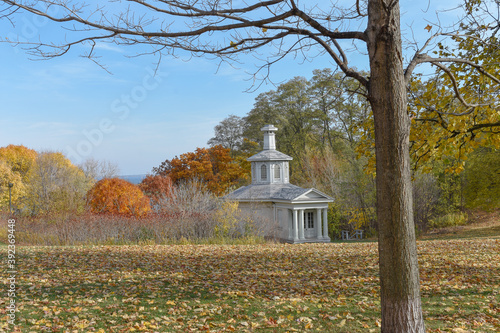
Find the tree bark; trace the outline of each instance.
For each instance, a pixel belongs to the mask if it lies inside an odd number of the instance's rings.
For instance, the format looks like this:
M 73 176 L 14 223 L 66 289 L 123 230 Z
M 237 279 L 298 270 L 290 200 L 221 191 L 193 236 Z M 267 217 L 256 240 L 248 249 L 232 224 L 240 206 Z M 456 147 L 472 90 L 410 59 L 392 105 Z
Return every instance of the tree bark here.
M 404 77 L 400 28 L 399 2 L 395 0 L 369 0 L 368 11 L 368 25 L 367 30 L 369 55 L 371 72 L 368 93 L 374 115 L 375 129 L 377 206 L 377 216 L 379 231 L 379 258 L 381 289 L 382 332 L 425 332 L 421 306 L 416 242 L 413 218 L 409 149 L 410 120 L 407 113 L 407 95 Z

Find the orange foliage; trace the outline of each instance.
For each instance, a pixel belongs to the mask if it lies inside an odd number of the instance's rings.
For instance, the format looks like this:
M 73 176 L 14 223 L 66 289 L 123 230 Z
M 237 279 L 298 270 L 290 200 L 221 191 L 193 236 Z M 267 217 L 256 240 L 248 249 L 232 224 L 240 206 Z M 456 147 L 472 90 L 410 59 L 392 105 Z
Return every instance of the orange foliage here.
M 153 204 L 158 204 L 161 199 L 166 197 L 170 197 L 172 195 L 172 191 L 173 183 L 170 177 L 167 177 L 159 175 L 154 176 L 149 174 L 139 185 L 139 187 L 151 200 Z
M 89 191 L 87 195 L 89 204 L 93 212 L 102 213 L 106 212 L 107 213 L 131 215 L 141 216 L 146 214 L 151 210 L 149 200 L 139 188 L 138 186 L 119 178 L 106 178 L 97 182 Z
M 157 174 L 170 177 L 174 183 L 178 184 L 178 182 L 196 179 L 204 183 L 211 192 L 217 195 L 221 195 L 229 188 L 238 184 L 240 180 L 248 177 L 248 173 L 236 162 L 230 157 L 230 149 L 218 145 L 210 148 L 197 148 L 195 152 L 189 152 L 181 155 L 170 160 L 166 160 L 159 168 L 155 169 Z

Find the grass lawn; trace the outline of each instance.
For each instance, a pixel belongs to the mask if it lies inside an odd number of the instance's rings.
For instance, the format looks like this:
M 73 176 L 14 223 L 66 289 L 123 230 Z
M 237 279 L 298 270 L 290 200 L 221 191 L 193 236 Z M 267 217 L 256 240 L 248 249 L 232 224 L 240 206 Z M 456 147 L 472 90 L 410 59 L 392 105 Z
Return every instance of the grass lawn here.
M 99 246 L 71 247 L 17 247 L 17 331 L 24 332 L 269 332 L 317 331 L 322 332 L 379 332 L 380 303 L 376 243 L 292 244 L 247 245 Z M 500 330 L 500 239 L 478 238 L 474 239 L 436 240 L 419 242 L 422 293 L 426 323 L 429 332 L 494 332 Z M 0 297 L 0 330 L 9 331 L 13 328 L 7 325 L 6 305 L 9 300 L 5 290 Z M 6 269 L 2 269 L 2 278 L 6 281 Z M 8 249 L 1 247 L 2 258 Z
M 471 213 L 472 223 L 462 226 L 458 226 L 432 230 L 428 233 L 421 236 L 421 239 L 425 239 L 429 240 L 434 239 L 462 239 L 479 238 L 483 237 L 488 238 L 500 238 L 500 209 L 492 212 L 484 212 L 480 211 Z

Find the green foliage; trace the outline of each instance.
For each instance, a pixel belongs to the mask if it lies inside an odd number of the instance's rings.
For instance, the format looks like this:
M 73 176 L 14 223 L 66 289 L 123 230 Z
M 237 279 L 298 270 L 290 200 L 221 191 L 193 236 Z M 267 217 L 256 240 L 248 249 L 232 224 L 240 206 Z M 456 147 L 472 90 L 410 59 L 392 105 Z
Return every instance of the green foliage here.
M 454 213 L 450 213 L 446 215 L 435 218 L 429 221 L 429 227 L 433 229 L 450 227 L 457 226 L 465 225 L 467 223 L 468 219 L 468 215 L 465 213 L 460 212 L 456 212 Z
M 330 69 L 314 70 L 311 80 L 301 77 L 296 77 L 280 85 L 277 89 L 261 94 L 257 97 L 253 108 L 244 119 L 244 126 L 243 137 L 261 144 L 262 138 L 260 128 L 267 124 L 273 124 L 280 129 L 276 135 L 277 149 L 294 158 L 291 164 L 291 176 L 293 182 L 300 183 L 303 178 L 301 171 L 304 166 L 301 158 L 304 151 L 311 149 L 322 151 L 329 150 L 342 154 L 354 147 L 357 137 L 354 130 L 355 126 L 369 115 L 367 106 L 361 95 L 364 91 L 358 82 L 339 73 L 333 73 Z
M 467 208 L 478 208 L 490 210 L 500 207 L 500 149 L 490 148 L 485 148 L 475 151 L 467 161 L 465 171 L 465 184 L 464 191 L 465 203 Z
M 334 203 L 330 203 L 328 209 L 328 228 L 329 236 L 331 239 L 335 239 L 339 238 L 341 234 L 341 230 L 343 230 L 344 219 L 340 209 L 339 208 L 335 202 Z

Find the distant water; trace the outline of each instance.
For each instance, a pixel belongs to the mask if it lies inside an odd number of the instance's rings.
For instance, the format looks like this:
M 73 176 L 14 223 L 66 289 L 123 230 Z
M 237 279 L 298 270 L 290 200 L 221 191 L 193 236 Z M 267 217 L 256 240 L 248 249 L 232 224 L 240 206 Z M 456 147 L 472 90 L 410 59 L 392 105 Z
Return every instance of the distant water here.
M 140 174 L 142 175 L 127 175 L 119 176 L 117 177 L 127 181 L 134 184 L 138 184 L 142 182 L 142 180 L 148 175 L 144 174 Z

